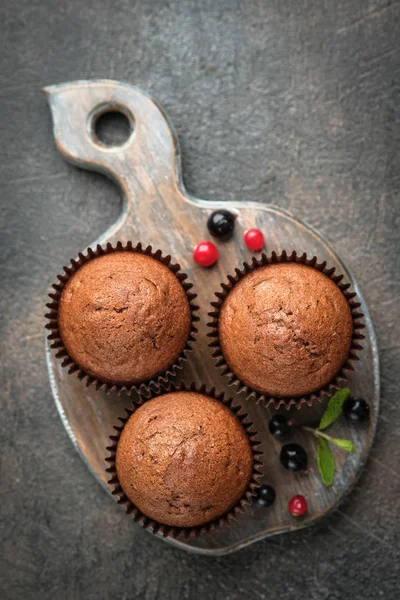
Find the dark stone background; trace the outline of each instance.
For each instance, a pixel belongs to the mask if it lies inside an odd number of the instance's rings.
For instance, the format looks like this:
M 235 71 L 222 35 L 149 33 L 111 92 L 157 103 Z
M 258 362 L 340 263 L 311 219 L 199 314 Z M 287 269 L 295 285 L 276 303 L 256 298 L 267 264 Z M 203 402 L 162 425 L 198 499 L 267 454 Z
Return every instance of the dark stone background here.
M 400 590 L 399 459 L 399 275 L 400 173 L 399 169 L 400 3 L 388 0 L 251 0 L 143 2 L 124 0 L 2 0 L 0 8 L 0 62 L 1 316 L 2 385 L 0 427 L 1 599 L 215 599 L 269 598 L 318 600 L 399 598 Z M 382 375 L 382 409 L 376 441 L 366 472 L 346 505 L 316 528 L 262 542 L 233 555 L 216 559 L 189 555 L 167 545 L 137 527 L 105 495 L 77 455 L 62 426 L 50 392 L 44 360 L 44 303 L 48 285 L 63 264 L 105 230 L 119 215 L 119 191 L 103 177 L 69 167 L 54 147 L 50 115 L 41 86 L 64 81 L 97 77 L 122 79 L 144 88 L 160 101 L 175 123 L 182 145 L 186 186 L 195 195 L 211 199 L 250 199 L 284 206 L 322 231 L 354 272 L 372 312 L 380 348 Z

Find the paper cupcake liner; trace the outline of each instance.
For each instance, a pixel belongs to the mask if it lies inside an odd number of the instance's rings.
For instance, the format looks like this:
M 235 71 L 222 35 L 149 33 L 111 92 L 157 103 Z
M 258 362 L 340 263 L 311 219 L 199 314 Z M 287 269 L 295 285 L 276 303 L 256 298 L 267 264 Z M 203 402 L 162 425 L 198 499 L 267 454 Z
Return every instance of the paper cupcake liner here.
M 71 259 L 70 266 L 64 267 L 64 273 L 57 276 L 59 282 L 52 285 L 55 291 L 48 295 L 53 301 L 45 305 L 51 310 L 45 316 L 48 320 L 46 327 L 49 331 L 50 348 L 57 349 L 56 358 L 62 360 L 62 367 L 68 368 L 68 374 L 76 373 L 78 378 L 86 383 L 86 386 L 94 385 L 97 390 L 102 389 L 108 394 L 115 392 L 119 395 L 124 391 L 129 395 L 134 391 L 139 392 L 153 383 L 165 382 L 176 375 L 177 370 L 181 369 L 182 365 L 191 349 L 191 344 L 195 339 L 197 331 L 194 323 L 200 319 L 194 313 L 200 308 L 192 302 L 198 296 L 189 291 L 194 285 L 185 281 L 188 275 L 180 271 L 180 264 L 171 264 L 171 256 L 162 256 L 162 250 L 153 251 L 151 246 L 143 248 L 141 242 L 135 246 L 129 241 L 125 246 L 119 241 L 114 248 L 110 242 L 104 248 L 98 244 L 95 250 L 88 248 L 87 254 L 79 253 L 77 260 Z M 87 373 L 68 353 L 64 346 L 58 324 L 58 314 L 59 304 L 64 287 L 72 276 L 86 263 L 95 258 L 109 253 L 122 252 L 133 252 L 152 257 L 168 267 L 171 272 L 177 277 L 186 293 L 189 303 L 191 315 L 191 327 L 185 347 L 174 363 L 165 371 L 156 375 L 149 379 L 139 383 L 122 385 L 108 383 Z
M 138 401 L 134 401 L 132 409 L 125 409 L 126 415 L 118 419 L 122 424 L 114 426 L 115 435 L 110 436 L 111 444 L 107 449 L 111 455 L 105 459 L 109 466 L 106 470 L 111 476 L 108 482 L 112 488 L 112 494 L 118 498 L 118 504 L 125 505 L 127 514 L 132 514 L 134 521 L 139 523 L 146 529 L 150 529 L 153 534 L 159 534 L 165 537 L 177 538 L 181 536 L 186 539 L 197 537 L 202 534 L 219 531 L 222 526 L 228 526 L 241 513 L 245 511 L 246 506 L 250 504 L 260 486 L 259 479 L 262 475 L 262 463 L 260 459 L 262 452 L 258 450 L 260 442 L 257 438 L 258 433 L 252 429 L 253 423 L 247 420 L 247 413 L 242 412 L 242 406 L 232 406 L 233 398 L 226 399 L 224 393 L 217 393 L 214 387 L 207 391 L 206 384 L 199 387 L 194 383 L 188 384 L 183 382 L 176 386 L 171 382 L 167 384 L 153 384 L 146 395 L 141 395 Z M 253 454 L 253 472 L 247 488 L 240 500 L 226 513 L 213 521 L 197 527 L 179 527 L 162 524 L 146 516 L 131 502 L 122 489 L 118 479 L 116 468 L 116 452 L 120 436 L 126 423 L 137 408 L 147 401 L 155 397 L 174 391 L 192 391 L 207 395 L 221 402 L 233 412 L 244 428 L 250 442 Z
M 214 340 L 208 345 L 214 349 L 213 356 L 216 360 L 216 367 L 223 369 L 221 374 L 229 377 L 229 385 L 236 385 L 238 393 L 244 392 L 247 399 L 252 399 L 257 402 L 264 402 L 265 406 L 273 405 L 276 410 L 282 406 L 288 409 L 293 406 L 299 408 L 306 403 L 309 407 L 316 401 L 321 401 L 325 396 L 330 396 L 342 386 L 347 380 L 347 373 L 354 370 L 353 362 L 358 360 L 357 352 L 362 349 L 359 341 L 365 338 L 359 331 L 366 327 L 360 320 L 365 315 L 357 310 L 361 305 L 356 299 L 356 294 L 349 291 L 350 283 L 343 283 L 343 275 L 335 275 L 336 268 L 327 268 L 326 261 L 319 263 L 317 257 L 308 259 L 306 253 L 300 256 L 294 251 L 289 255 L 284 251 L 278 256 L 275 251 L 269 256 L 263 253 L 260 259 L 253 258 L 251 264 L 243 263 L 243 269 L 235 269 L 235 276 L 228 275 L 228 283 L 221 284 L 222 292 L 216 292 L 217 301 L 210 303 L 215 309 L 209 315 L 213 320 L 207 324 L 212 329 L 207 335 Z M 339 287 L 349 304 L 353 321 L 353 333 L 351 346 L 348 357 L 340 370 L 330 382 L 315 392 L 299 397 L 276 397 L 256 391 L 239 379 L 226 362 L 222 352 L 220 343 L 218 325 L 221 308 L 229 293 L 239 281 L 249 273 L 260 267 L 281 262 L 304 264 L 321 272 L 327 276 Z

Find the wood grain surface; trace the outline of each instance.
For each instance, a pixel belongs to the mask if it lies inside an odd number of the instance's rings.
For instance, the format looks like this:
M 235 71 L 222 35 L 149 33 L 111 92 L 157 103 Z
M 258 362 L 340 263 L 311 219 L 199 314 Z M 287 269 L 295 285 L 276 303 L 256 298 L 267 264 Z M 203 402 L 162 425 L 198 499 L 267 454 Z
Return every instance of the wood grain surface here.
M 367 308 L 355 281 L 327 244 L 310 228 L 279 208 L 247 201 L 219 203 L 197 199 L 187 193 L 182 182 L 179 145 L 172 125 L 158 105 L 142 91 L 126 83 L 108 80 L 93 80 L 67 83 L 46 88 L 53 119 L 53 130 L 57 147 L 67 160 L 82 168 L 103 172 L 114 179 L 122 190 L 124 201 L 121 217 L 90 246 L 95 249 L 97 244 L 138 243 L 162 250 L 163 255 L 172 255 L 193 283 L 199 310 L 198 332 L 187 362 L 177 376 L 177 381 L 192 382 L 222 391 L 248 414 L 259 435 L 263 457 L 264 482 L 274 485 L 278 500 L 268 511 L 251 508 L 227 529 L 195 539 L 169 540 L 190 551 L 219 555 L 236 551 L 261 539 L 313 524 L 338 505 L 354 486 L 371 448 L 379 412 L 379 369 L 375 335 Z M 316 255 L 319 263 L 324 262 L 356 290 L 362 310 L 365 336 L 354 370 L 349 373 L 349 384 L 354 396 L 366 398 L 371 408 L 371 418 L 368 427 L 352 428 L 343 418 L 335 424 L 334 436 L 353 440 L 357 451 L 350 455 L 334 449 L 337 471 L 334 485 L 328 489 L 323 485 L 317 468 L 315 439 L 300 430 L 293 433 L 292 440 L 303 444 L 310 457 L 309 476 L 287 474 L 279 463 L 280 442 L 273 440 L 268 430 L 268 422 L 275 409 L 263 401 L 258 403 L 228 384 L 230 379 L 222 376 L 210 349 L 209 326 L 211 306 L 227 277 L 245 262 L 262 255 L 248 250 L 243 241 L 244 231 L 255 225 L 264 233 L 269 252 L 307 254 L 310 259 Z M 72 377 L 47 342 L 49 374 L 53 395 L 65 427 L 82 458 L 108 493 L 105 457 L 110 435 L 131 400 L 124 395 L 108 397 L 104 391 L 85 386 L 76 375 Z M 199 240 L 209 236 L 206 225 L 208 216 L 221 205 L 236 214 L 235 232 L 230 241 L 218 243 L 220 258 L 213 268 L 205 269 L 194 263 L 191 250 Z M 134 129 L 122 145 L 108 147 L 98 141 L 95 125 L 99 114 L 116 110 L 127 115 Z M 309 400 L 310 406 L 303 406 L 300 413 L 289 403 L 295 423 L 318 424 L 330 395 L 324 394 L 320 402 Z M 296 492 L 302 492 L 308 500 L 309 509 L 306 518 L 294 520 L 287 510 L 287 503 Z
M 238 2 L 229 0 L 210 3 L 144 0 L 141 4 L 119 0 L 3 1 L 0 6 L 1 50 L 0 126 L 1 248 L 1 341 L 2 385 L 0 518 L 1 522 L 0 582 L 1 598 L 97 598 L 190 599 L 299 598 L 318 600 L 398 598 L 400 527 L 395 516 L 400 489 L 398 429 L 400 423 L 397 376 L 399 369 L 398 269 L 400 180 L 398 175 L 400 54 L 398 30 L 399 4 L 391 0 Z M 78 457 L 63 428 L 50 393 L 43 350 L 43 299 L 53 276 L 69 257 L 98 237 L 120 214 L 119 192 L 106 178 L 69 167 L 52 145 L 51 119 L 41 88 L 52 83 L 84 78 L 112 78 L 133 82 L 159 99 L 176 125 L 181 143 L 185 184 L 193 195 L 219 201 L 243 199 L 275 204 L 308 221 L 326 236 L 357 278 L 371 312 L 378 338 L 382 373 L 382 401 L 377 436 L 368 465 L 350 501 L 316 527 L 261 542 L 231 556 L 216 558 L 193 556 L 166 545 L 126 522 L 126 515 L 111 503 Z

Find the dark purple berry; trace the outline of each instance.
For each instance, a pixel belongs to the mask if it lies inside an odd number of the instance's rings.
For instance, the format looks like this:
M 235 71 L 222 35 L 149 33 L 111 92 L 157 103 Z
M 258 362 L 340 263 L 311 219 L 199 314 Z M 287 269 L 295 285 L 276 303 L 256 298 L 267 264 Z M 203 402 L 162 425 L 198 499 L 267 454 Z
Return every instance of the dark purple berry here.
M 308 462 L 307 454 L 303 447 L 298 444 L 294 443 L 290 443 L 283 446 L 281 450 L 280 459 L 281 463 L 285 468 L 289 470 L 295 471 L 306 470 Z
M 207 221 L 207 226 L 209 231 L 213 236 L 222 240 L 228 240 L 232 236 L 234 228 L 235 219 L 235 215 L 230 212 L 226 210 L 220 209 L 221 210 L 214 211 L 209 217 Z
M 343 412 L 346 418 L 350 421 L 355 423 L 358 422 L 365 422 L 369 420 L 370 414 L 370 408 L 368 404 L 364 399 L 358 398 L 349 398 L 344 402 L 343 407 Z
M 272 435 L 278 439 L 282 439 L 288 434 L 290 430 L 291 422 L 283 415 L 279 414 L 275 414 L 269 422 L 269 430 Z
M 261 507 L 270 507 L 274 503 L 276 498 L 276 494 L 274 489 L 271 485 L 263 484 L 258 490 L 255 499 L 256 504 Z

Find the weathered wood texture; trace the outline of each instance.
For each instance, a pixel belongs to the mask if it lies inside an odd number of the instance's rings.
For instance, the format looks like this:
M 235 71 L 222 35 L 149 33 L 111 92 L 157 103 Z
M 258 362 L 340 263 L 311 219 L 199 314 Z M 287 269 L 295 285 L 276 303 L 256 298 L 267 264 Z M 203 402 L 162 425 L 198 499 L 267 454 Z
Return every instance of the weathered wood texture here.
M 197 199 L 188 195 L 182 183 L 178 143 L 166 118 L 155 102 L 139 90 L 127 84 L 104 80 L 73 82 L 46 88 L 52 113 L 57 146 L 67 160 L 83 168 L 101 171 L 112 177 L 122 189 L 124 198 L 123 214 L 100 238 L 91 244 L 93 250 L 98 243 L 139 242 L 172 255 L 194 284 L 199 310 L 198 334 L 188 361 L 184 363 L 177 379 L 223 390 L 242 406 L 254 424 L 262 444 L 265 481 L 273 485 L 278 499 L 270 510 L 250 509 L 233 524 L 217 533 L 186 542 L 181 540 L 173 542 L 187 549 L 210 554 L 222 554 L 234 551 L 263 538 L 310 525 L 333 509 L 354 485 L 370 449 L 378 416 L 379 390 L 378 359 L 375 337 L 367 308 L 360 294 L 366 327 L 358 360 L 348 380 L 354 396 L 366 398 L 372 408 L 369 427 L 350 428 L 344 418 L 337 422 L 334 431 L 336 437 L 353 439 L 358 452 L 349 455 L 335 449 L 337 472 L 334 485 L 328 489 L 322 483 L 317 469 L 315 438 L 297 431 L 292 438 L 305 446 L 311 458 L 308 476 L 287 474 L 278 459 L 282 443 L 274 441 L 268 430 L 268 421 L 274 409 L 265 410 L 264 401 L 257 404 L 227 385 L 228 381 L 216 367 L 209 344 L 208 314 L 217 292 L 236 268 L 260 254 L 249 251 L 243 241 L 243 233 L 254 225 L 263 231 L 270 252 L 295 251 L 325 261 L 350 283 L 350 278 L 342 264 L 319 236 L 294 218 L 274 207 L 248 202 L 226 202 L 221 205 L 237 214 L 234 236 L 230 241 L 219 243 L 219 261 L 212 269 L 205 269 L 193 263 L 191 248 L 200 240 L 209 237 L 206 226 L 207 216 L 221 204 Z M 108 397 L 104 392 L 89 388 L 63 368 L 48 345 L 49 372 L 54 397 L 67 430 L 85 461 L 108 492 L 105 459 L 109 436 L 126 406 L 130 405 L 129 397 Z M 132 133 L 124 144 L 109 148 L 99 143 L 95 127 L 97 116 L 116 109 L 124 112 L 135 125 Z M 324 401 L 292 411 L 296 421 L 310 424 L 318 422 L 328 399 L 325 395 Z M 296 492 L 301 492 L 309 499 L 308 517 L 296 520 L 288 514 L 287 503 Z
M 2 280 L 0 301 L 2 382 L 0 515 L 1 519 L 1 598 L 138 598 L 171 600 L 177 598 L 279 598 L 336 599 L 344 597 L 370 599 L 398 597 L 400 525 L 395 516 L 399 493 L 398 395 L 399 345 L 398 297 L 399 211 L 400 180 L 398 170 L 400 52 L 398 30 L 400 5 L 389 0 L 228 2 L 208 3 L 146 0 L 135 4 L 121 0 L 3 1 L 0 6 L 1 82 L 1 138 L 0 156 Z M 176 125 L 183 150 L 183 170 L 186 186 L 194 195 L 215 200 L 250 200 L 277 204 L 306 220 L 324 234 L 354 273 L 367 302 L 377 331 L 382 371 L 382 402 L 377 436 L 368 465 L 349 501 L 319 526 L 258 543 L 231 556 L 216 558 L 193 556 L 170 547 L 128 523 L 126 515 L 110 501 L 81 462 L 64 430 L 51 397 L 43 352 L 43 298 L 54 273 L 77 251 L 98 237 L 120 214 L 119 193 L 105 178 L 69 167 L 51 143 L 51 119 L 40 87 L 61 81 L 98 77 L 127 80 L 148 91 L 161 102 Z

